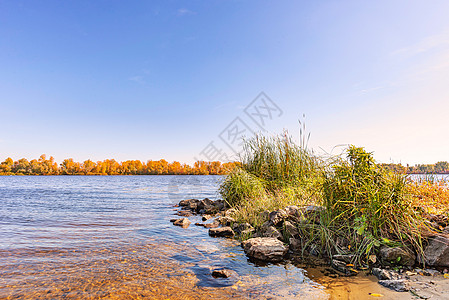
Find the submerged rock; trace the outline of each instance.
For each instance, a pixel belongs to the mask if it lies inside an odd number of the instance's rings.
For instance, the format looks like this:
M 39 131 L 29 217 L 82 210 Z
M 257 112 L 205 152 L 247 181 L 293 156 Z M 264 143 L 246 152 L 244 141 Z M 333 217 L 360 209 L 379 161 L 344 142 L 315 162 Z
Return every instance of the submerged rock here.
M 188 220 L 190 219 L 184 218 L 180 218 L 182 219 L 178 219 L 172 223 L 175 224 L 173 225 L 184 227 L 182 228 L 186 228 L 192 223 Z
M 226 269 L 217 269 L 212 271 L 212 276 L 215 278 L 225 278 L 234 277 L 238 276 L 237 272 L 236 272 L 232 270 Z
M 445 236 L 436 236 L 430 240 L 429 244 L 426 248 L 424 252 L 424 256 L 426 263 L 431 266 L 442 267 L 449 267 L 449 238 Z
M 394 265 L 413 266 L 415 263 L 416 258 L 415 254 L 403 248 L 399 247 L 382 247 L 379 252 L 380 258 L 383 264 L 386 265 Z
M 213 237 L 233 237 L 234 235 L 234 231 L 229 227 L 222 227 L 220 228 L 213 228 L 209 230 L 209 235 Z
M 282 242 L 275 238 L 263 237 L 256 238 L 252 238 L 242 242 L 242 246 L 245 252 L 248 257 L 253 258 L 264 261 L 273 262 L 277 262 L 281 261 L 286 254 L 288 249 Z
M 383 286 L 398 292 L 406 292 L 410 290 L 409 283 L 407 280 L 403 279 L 400 279 L 396 280 L 379 280 L 379 282 L 377 282 Z

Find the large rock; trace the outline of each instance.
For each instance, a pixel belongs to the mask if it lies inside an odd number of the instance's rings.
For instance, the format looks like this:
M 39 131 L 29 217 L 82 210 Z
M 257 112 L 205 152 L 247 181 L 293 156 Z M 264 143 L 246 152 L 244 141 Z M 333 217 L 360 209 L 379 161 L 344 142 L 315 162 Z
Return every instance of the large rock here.
M 213 237 L 232 237 L 234 236 L 234 232 L 231 227 L 222 227 L 220 228 L 213 228 L 209 229 L 209 235 Z
M 426 248 L 424 252 L 424 257 L 427 264 L 431 266 L 442 267 L 449 267 L 449 238 L 446 236 L 436 236 L 430 240 L 429 244 Z
M 186 228 L 192 223 L 186 218 L 180 218 L 182 219 L 178 219 L 173 222 L 174 225 L 184 227 L 182 228 Z
M 288 249 L 282 242 L 275 238 L 261 237 L 257 238 L 252 238 L 242 242 L 242 246 L 244 249 L 244 251 L 248 257 L 264 261 L 275 262 L 281 261 L 286 254 Z
M 406 292 L 410 290 L 409 283 L 407 280 L 401 279 L 397 279 L 399 280 L 380 280 L 377 282 L 383 286 L 398 292 Z
M 287 220 L 288 215 L 285 210 L 280 209 L 275 211 L 274 211 L 269 214 L 269 218 L 273 225 L 278 226 L 282 225 L 282 223 L 286 218 Z
M 412 266 L 415 264 L 415 260 L 416 258 L 415 254 L 403 248 L 399 247 L 382 247 L 379 254 L 383 265 L 393 265 Z

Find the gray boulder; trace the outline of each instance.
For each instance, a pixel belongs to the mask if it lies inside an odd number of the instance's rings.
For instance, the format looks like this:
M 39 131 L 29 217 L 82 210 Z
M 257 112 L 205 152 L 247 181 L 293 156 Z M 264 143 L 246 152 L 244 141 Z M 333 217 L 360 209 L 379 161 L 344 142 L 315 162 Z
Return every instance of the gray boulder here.
M 248 257 L 264 261 L 273 262 L 277 262 L 281 261 L 286 254 L 288 249 L 282 242 L 275 238 L 263 237 L 256 238 L 252 238 L 242 242 L 242 246 L 244 249 L 244 251 Z
M 449 267 L 449 238 L 446 236 L 436 236 L 430 240 L 429 244 L 426 248 L 424 252 L 424 256 L 426 263 L 431 266 L 442 267 Z

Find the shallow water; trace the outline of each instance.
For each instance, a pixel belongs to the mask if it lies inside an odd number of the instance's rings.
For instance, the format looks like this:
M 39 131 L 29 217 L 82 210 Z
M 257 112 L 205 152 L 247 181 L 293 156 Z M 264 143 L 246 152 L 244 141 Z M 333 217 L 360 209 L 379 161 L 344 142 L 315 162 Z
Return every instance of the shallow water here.
M 215 299 L 235 298 L 288 299 L 292 298 L 325 299 L 330 297 L 324 287 L 308 277 L 305 270 L 289 264 L 257 266 L 247 260 L 238 242 L 230 239 L 210 238 L 206 229 L 193 225 L 200 217 L 190 217 L 193 224 L 186 229 L 174 226 L 169 221 L 173 216 L 175 203 L 187 198 L 218 198 L 217 187 L 222 177 L 216 176 L 2 176 L 0 182 L 0 298 L 58 299 L 62 298 L 109 299 Z M 214 279 L 211 275 L 211 269 L 225 267 L 236 271 L 240 276 L 236 279 Z

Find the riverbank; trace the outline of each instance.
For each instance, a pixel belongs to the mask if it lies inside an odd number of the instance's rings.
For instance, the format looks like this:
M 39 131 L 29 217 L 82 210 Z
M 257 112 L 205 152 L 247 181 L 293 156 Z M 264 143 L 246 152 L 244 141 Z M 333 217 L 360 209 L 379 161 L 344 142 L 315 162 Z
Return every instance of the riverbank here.
M 176 214 L 183 217 L 171 220 L 176 225 L 186 228 L 191 224 L 188 218 L 198 214 L 202 216 L 203 222 L 194 223 L 198 226 L 202 226 L 209 230 L 209 235 L 213 237 L 232 238 L 242 241 L 242 246 L 250 261 L 263 265 L 268 264 L 291 264 L 306 270 L 309 277 L 325 287 L 331 299 L 362 299 L 370 296 L 374 297 L 381 296 L 387 299 L 427 299 L 431 297 L 438 299 L 445 299 L 444 291 L 449 288 L 449 275 L 447 269 L 443 267 L 429 268 L 420 268 L 419 263 L 416 258 L 408 255 L 403 249 L 398 247 L 382 248 L 376 257 L 371 257 L 374 261 L 366 265 L 355 265 L 351 263 L 353 256 L 349 255 L 336 255 L 332 257 L 320 257 L 318 250 L 304 251 L 297 243 L 298 236 L 285 240 L 286 234 L 290 227 L 286 222 L 293 222 L 292 217 L 297 218 L 299 208 L 290 206 L 283 210 L 287 214 L 277 211 L 269 213 L 267 217 L 271 227 L 264 226 L 256 229 L 249 224 L 236 222 L 232 216 L 236 210 L 226 206 L 223 200 L 214 201 L 207 199 L 200 200 L 189 199 L 179 202 Z M 316 217 L 317 208 L 307 207 L 303 211 L 313 211 Z M 239 276 L 230 269 L 232 276 Z M 283 226 L 278 225 L 283 220 Z

